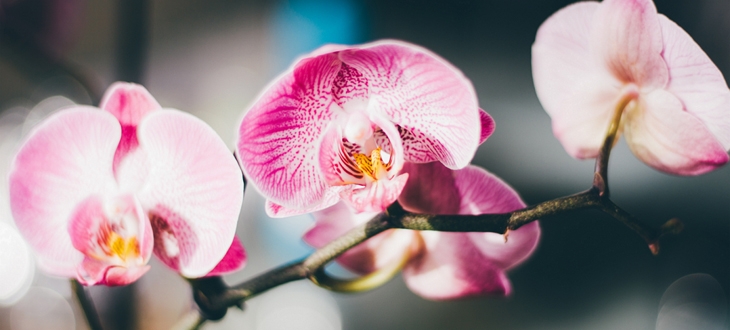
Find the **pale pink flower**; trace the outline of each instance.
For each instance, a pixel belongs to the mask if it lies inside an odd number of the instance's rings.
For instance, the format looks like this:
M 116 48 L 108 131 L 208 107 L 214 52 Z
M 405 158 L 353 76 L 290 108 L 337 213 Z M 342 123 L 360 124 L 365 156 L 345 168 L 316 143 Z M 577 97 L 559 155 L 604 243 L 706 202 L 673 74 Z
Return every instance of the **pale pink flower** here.
M 40 267 L 53 275 L 76 278 L 83 284 L 125 285 L 136 280 L 149 269 L 147 262 L 153 252 L 164 263 L 187 277 L 199 277 L 240 269 L 245 261 L 245 252 L 234 235 L 243 195 L 243 184 L 240 170 L 224 143 L 208 125 L 193 116 L 177 110 L 163 109 L 142 86 L 117 82 L 108 90 L 101 103 L 102 110 L 86 106 L 75 106 L 56 113 L 34 129 L 17 154 L 10 175 L 11 209 L 18 228 L 36 252 Z
M 377 235 L 343 254 L 336 261 L 348 269 L 361 274 L 366 274 L 394 263 L 405 257 L 410 258 L 403 270 L 403 277 L 410 290 L 428 299 L 440 300 L 487 294 L 508 295 L 511 291 L 511 286 L 505 272 L 524 260 L 535 250 L 540 234 L 540 230 L 537 220 L 509 233 L 507 241 L 502 234 L 474 232 L 464 233 L 392 229 Z M 496 176 L 478 167 L 470 166 L 460 170 L 452 171 L 438 163 L 418 164 L 405 164 L 404 171 L 411 176 L 398 200 L 407 211 L 431 214 L 476 214 L 509 212 L 526 206 L 515 191 Z M 313 246 L 320 247 L 373 217 L 374 213 L 355 214 L 353 209 L 342 202 L 329 208 L 313 213 L 316 220 L 315 226 L 305 234 L 304 239 Z
M 730 92 L 720 71 L 686 32 L 663 15 L 659 15 L 652 0 L 606 0 L 602 2 L 580 2 L 564 8 L 550 17 L 539 29 L 532 50 L 533 75 L 538 96 L 543 106 L 553 119 L 553 131 L 570 155 L 577 158 L 593 158 L 597 156 L 612 118 L 620 104 L 625 104 L 618 132 L 623 133 L 630 148 L 637 157 L 652 167 L 666 172 L 683 175 L 701 174 L 719 167 L 729 161 L 727 151 L 730 147 Z
M 491 117 L 479 109 L 473 87 L 460 71 L 438 56 L 423 48 L 399 41 L 381 41 L 358 46 L 324 46 L 296 62 L 291 69 L 278 78 L 268 87 L 245 115 L 239 130 L 237 153 L 246 177 L 267 199 L 267 212 L 273 216 L 285 216 L 310 212 L 330 206 L 342 199 L 358 211 L 381 211 L 396 199 L 405 184 L 407 176 L 399 173 L 405 162 L 421 163 L 438 161 L 450 168 L 464 168 L 472 158 L 481 139 L 491 134 L 493 123 Z

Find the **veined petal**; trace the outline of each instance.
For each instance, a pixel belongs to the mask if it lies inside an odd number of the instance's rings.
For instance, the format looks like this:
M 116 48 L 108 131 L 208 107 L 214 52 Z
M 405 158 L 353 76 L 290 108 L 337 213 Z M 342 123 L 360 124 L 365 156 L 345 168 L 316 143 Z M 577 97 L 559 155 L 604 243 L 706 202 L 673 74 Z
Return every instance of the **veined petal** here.
M 122 135 L 118 145 L 114 160 L 114 169 L 116 174 L 119 163 L 124 159 L 127 154 L 135 150 L 138 146 L 137 133 L 136 134 L 137 127 L 144 116 L 153 111 L 161 109 L 159 104 L 143 86 L 131 83 L 117 82 L 108 88 L 100 103 L 100 107 L 115 116 L 120 122 L 122 129 Z
M 520 209 L 526 206 L 517 193 L 512 188 L 499 178 L 487 171 L 475 166 L 469 166 L 463 170 L 455 171 L 455 181 L 461 197 L 460 214 L 471 214 L 504 213 Z M 466 234 L 483 255 L 494 265 L 505 270 L 510 268 L 526 259 L 536 248 L 540 234 L 540 228 L 537 220 L 507 233 L 507 239 L 503 234 L 491 233 L 470 233 Z
M 511 286 L 503 270 L 482 254 L 478 250 L 463 233 L 420 232 L 423 239 L 423 252 L 403 269 L 403 277 L 408 287 L 415 293 L 425 298 L 433 300 L 443 300 L 490 294 L 499 295 L 508 295 L 511 291 Z
M 345 186 L 335 186 L 333 187 L 328 187 L 321 201 L 306 208 L 300 209 L 289 208 L 267 200 L 265 204 L 265 210 L 268 216 L 274 218 L 279 218 L 300 215 L 317 211 L 327 208 L 335 204 L 341 200 L 340 196 L 340 192 L 348 188 Z
M 607 68 L 617 79 L 625 83 L 635 83 L 645 90 L 665 87 L 669 79 L 667 66 L 661 55 L 663 49 L 662 30 L 660 26 L 658 13 L 652 0 L 604 0 L 595 12 L 591 37 L 591 48 L 601 60 L 601 64 Z
M 480 114 L 480 119 L 481 127 L 479 143 L 480 144 L 484 143 L 489 136 L 494 132 L 495 128 L 495 123 L 491 116 L 487 112 L 480 108 L 479 116 Z
M 337 262 L 351 271 L 362 274 L 367 274 L 402 259 L 405 253 L 415 246 L 416 233 L 408 230 L 388 230 L 356 246 L 337 258 Z M 343 235 L 353 228 L 366 222 L 378 214 L 378 212 L 363 212 L 356 215 L 354 210 L 342 202 L 330 207 L 313 213 L 316 223 L 302 238 L 309 244 L 318 248 Z
M 181 274 L 188 277 L 200 277 L 210 272 L 225 255 L 234 236 L 243 196 L 243 185 L 241 173 L 234 159 L 223 142 L 209 126 L 194 116 L 175 110 L 162 110 L 149 114 L 141 123 L 138 130 L 140 146 L 147 154 L 150 166 L 146 184 L 137 195 L 142 205 L 149 213 L 155 235 L 155 254 L 162 259 L 177 258 Z
M 106 193 L 116 190 L 112 168 L 113 157 L 121 135 L 119 123 L 112 115 L 91 107 L 78 106 L 59 112 L 34 129 L 16 156 L 9 178 L 11 211 L 19 230 L 34 249 L 41 267 L 49 273 L 60 276 L 76 277 L 76 268 L 83 260 L 83 254 L 74 248 L 67 227 L 70 216 L 79 203 L 91 195 Z
M 325 195 L 326 184 L 319 167 L 318 153 L 326 128 L 335 118 L 335 113 L 329 108 L 333 105 L 332 92 L 332 83 L 341 66 L 336 54 L 325 54 L 319 56 L 303 59 L 290 71 L 275 80 L 274 84 L 268 87 L 246 114 L 240 126 L 237 147 L 238 158 L 246 176 L 257 189 L 272 202 L 292 208 L 304 208 L 321 200 Z
M 655 90 L 647 95 L 641 95 L 638 106 L 628 111 L 624 131 L 627 142 L 634 154 L 645 163 L 661 171 L 681 175 L 695 175 L 704 173 L 714 169 L 728 162 L 728 155 L 723 147 L 704 123 L 694 115 L 683 110 L 681 100 L 665 90 Z
M 722 74 L 716 66 L 699 46 L 685 31 L 663 15 L 659 15 L 664 43 L 663 57 L 667 64 L 669 71 L 669 83 L 666 89 L 680 99 L 686 111 L 694 115 L 704 123 L 726 150 L 730 149 L 730 91 Z
M 473 157 L 477 147 L 480 135 L 479 116 L 476 94 L 470 82 L 460 71 L 440 57 L 423 48 L 411 44 L 391 40 L 364 45 L 358 48 L 341 51 L 338 55 L 342 61 L 355 69 L 367 79 L 370 93 L 368 108 L 371 113 L 378 113 L 399 126 L 400 133 L 407 142 L 404 146 L 406 161 L 419 162 L 440 161 L 450 168 L 460 168 L 466 166 Z
M 572 94 L 582 83 L 588 72 L 594 72 L 598 64 L 597 59 L 591 56 L 590 45 L 590 34 L 594 13 L 599 6 L 599 2 L 578 2 L 567 6 L 550 16 L 539 28 L 532 49 L 532 73 L 536 91 L 542 105 L 550 116 L 554 118 L 563 116 L 567 95 Z M 592 109 L 579 109 L 583 112 L 588 112 Z

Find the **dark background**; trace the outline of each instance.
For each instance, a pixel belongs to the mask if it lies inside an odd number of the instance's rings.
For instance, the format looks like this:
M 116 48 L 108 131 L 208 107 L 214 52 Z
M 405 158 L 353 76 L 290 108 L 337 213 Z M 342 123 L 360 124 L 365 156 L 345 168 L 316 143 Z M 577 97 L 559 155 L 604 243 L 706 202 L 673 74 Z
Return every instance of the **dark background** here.
M 474 161 L 511 183 L 529 205 L 584 190 L 591 185 L 593 162 L 571 159 L 552 135 L 549 116 L 541 108 L 531 80 L 530 48 L 539 25 L 549 16 L 572 1 L 543 0 L 441 1 L 430 0 L 348 1 L 343 10 L 339 1 L 194 1 L 190 0 L 122 1 L 82 1 L 0 0 L 2 31 L 0 50 L 0 109 L 31 108 L 49 96 L 61 94 L 78 103 L 93 103 L 109 84 L 118 79 L 143 82 L 162 105 L 192 112 L 213 126 L 232 148 L 237 121 L 258 92 L 295 57 L 322 42 L 361 42 L 385 38 L 401 39 L 427 47 L 460 68 L 474 83 L 482 107 L 495 118 L 497 130 L 480 148 Z M 333 294 L 343 329 L 654 329 L 665 289 L 683 276 L 696 273 L 708 274 L 697 287 L 709 288 L 692 300 L 706 303 L 709 309 L 698 309 L 704 320 L 720 320 L 710 324 L 726 329 L 727 297 L 730 292 L 730 167 L 697 177 L 678 177 L 656 172 L 636 159 L 622 140 L 613 152 L 609 169 L 613 200 L 643 221 L 658 225 L 675 216 L 686 224 L 683 234 L 663 240 L 661 254 L 653 257 L 640 237 L 619 222 L 595 210 L 541 220 L 542 236 L 537 250 L 530 259 L 509 273 L 515 292 L 508 298 L 489 297 L 450 302 L 429 302 L 409 292 L 399 277 L 372 292 L 351 295 Z M 191 305 L 185 283 L 158 264 L 141 282 L 128 289 L 92 288 L 109 328 L 167 328 Z M 226 278 L 235 283 L 306 253 L 300 246 L 289 247 L 296 234 L 275 232 L 289 225 L 286 219 L 263 219 L 262 199 L 248 190 L 238 232 L 249 253 L 249 265 L 243 272 Z M 657 9 L 684 28 L 709 55 L 727 78 L 730 73 L 730 0 L 657 0 Z M 209 328 L 261 328 L 264 302 Z M 308 284 L 289 284 L 317 296 L 300 298 L 315 310 L 333 300 Z M 61 287 L 66 282 L 37 275 L 34 286 Z M 12 307 L 0 308 L 0 328 L 10 328 L 6 317 Z M 307 220 L 298 219 L 293 226 L 303 231 Z M 77 327 L 84 328 L 84 320 L 76 319 Z M 286 309 L 281 309 L 279 318 L 287 318 Z M 303 35 L 288 34 L 292 27 Z M 296 325 L 307 329 L 306 320 Z M 251 301 L 266 299 L 268 293 Z

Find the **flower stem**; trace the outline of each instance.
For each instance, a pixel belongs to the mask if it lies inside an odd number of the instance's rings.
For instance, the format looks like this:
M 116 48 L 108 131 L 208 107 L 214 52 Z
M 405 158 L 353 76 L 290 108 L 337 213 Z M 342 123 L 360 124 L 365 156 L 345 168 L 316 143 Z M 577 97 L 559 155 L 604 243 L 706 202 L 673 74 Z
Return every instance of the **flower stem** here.
M 635 94 L 627 93 L 618 103 L 614 111 L 614 114 L 606 134 L 605 139 L 596 160 L 593 187 L 599 190 L 599 195 L 609 197 L 608 178 L 608 162 L 611 151 L 617 141 L 621 120 L 626 107 L 635 99 Z
M 218 277 L 188 280 L 193 286 L 195 299 L 202 311 L 216 313 L 221 317 L 229 306 L 243 307 L 245 301 L 265 291 L 288 282 L 309 278 L 324 287 L 330 289 L 348 292 L 374 288 L 374 284 L 381 284 L 394 275 L 402 265 L 376 275 L 377 281 L 365 277 L 361 278 L 364 283 L 344 283 L 340 280 L 330 278 L 322 272 L 324 266 L 349 249 L 388 229 L 430 230 L 452 232 L 491 232 L 503 234 L 543 217 L 562 214 L 579 209 L 598 209 L 622 222 L 632 229 L 647 242 L 652 253 L 658 253 L 660 236 L 679 232 L 682 228 L 682 223 L 675 219 L 670 220 L 658 229 L 644 224 L 619 207 L 594 187 L 581 193 L 548 201 L 512 212 L 497 214 L 465 215 L 450 215 L 418 214 L 406 211 L 398 203 L 394 203 L 388 210 L 319 249 L 305 259 L 276 268 L 232 287 L 221 287 L 222 281 Z
M 103 328 L 101 325 L 100 320 L 97 313 L 92 300 L 88 293 L 82 285 L 77 281 L 77 280 L 73 279 L 70 281 L 73 294 L 77 299 L 83 311 L 88 324 L 91 330 L 102 330 Z

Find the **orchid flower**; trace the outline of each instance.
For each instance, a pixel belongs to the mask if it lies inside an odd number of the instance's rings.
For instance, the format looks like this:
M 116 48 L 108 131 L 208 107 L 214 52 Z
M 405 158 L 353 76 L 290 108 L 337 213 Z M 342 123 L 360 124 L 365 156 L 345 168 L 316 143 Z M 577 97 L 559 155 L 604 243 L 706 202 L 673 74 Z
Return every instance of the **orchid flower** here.
M 537 222 L 533 222 L 509 233 L 508 238 L 496 233 L 464 233 L 392 229 L 381 233 L 344 253 L 336 261 L 346 268 L 360 274 L 367 274 L 399 261 L 403 258 L 409 258 L 403 270 L 403 277 L 410 290 L 428 299 L 440 300 L 487 294 L 509 295 L 512 289 L 505 271 L 522 262 L 535 250 L 540 234 L 540 228 Z M 485 170 L 471 165 L 463 169 L 452 171 L 438 163 L 418 164 L 409 163 L 404 166 L 404 172 L 409 173 L 409 179 L 398 200 L 407 211 L 432 214 L 476 214 L 509 212 L 526 206 L 515 191 L 500 179 Z M 347 204 L 339 203 L 329 208 L 313 213 L 316 223 L 304 236 L 305 241 L 316 247 L 321 247 L 355 227 L 366 222 L 376 214 L 365 212 L 357 214 Z
M 405 162 L 421 163 L 439 161 L 451 169 L 464 168 L 474 155 L 480 139 L 490 135 L 494 124 L 490 116 L 479 109 L 473 87 L 460 71 L 430 51 L 414 45 L 397 41 L 381 41 L 359 46 L 324 46 L 296 62 L 292 68 L 277 79 L 267 88 L 245 115 L 239 129 L 237 154 L 246 177 L 267 199 L 266 212 L 272 216 L 285 216 L 306 213 L 322 209 L 344 200 L 357 211 L 380 211 L 396 200 L 406 181 L 407 175 L 399 173 Z
M 720 71 L 686 32 L 666 17 L 658 13 L 652 0 L 606 0 L 602 2 L 580 2 L 564 8 L 553 15 L 539 28 L 532 50 L 533 76 L 538 97 L 553 121 L 553 132 L 570 155 L 577 158 L 593 158 L 597 156 L 613 117 L 619 133 L 623 133 L 632 152 L 645 163 L 661 171 L 682 175 L 695 175 L 710 171 L 726 163 L 730 146 L 730 92 Z
M 152 252 L 165 264 L 187 277 L 200 277 L 241 269 L 245 260 L 245 251 L 234 235 L 243 195 L 243 184 L 240 170 L 224 143 L 208 125 L 191 115 L 173 109 L 162 109 L 155 99 L 140 85 L 117 83 L 109 88 L 101 103 L 102 110 L 87 106 L 73 106 L 54 114 L 33 130 L 16 155 L 10 175 L 11 208 L 17 227 L 35 251 L 40 268 L 53 275 L 76 278 L 83 284 L 125 285 L 136 280 L 149 269 L 147 263 Z

